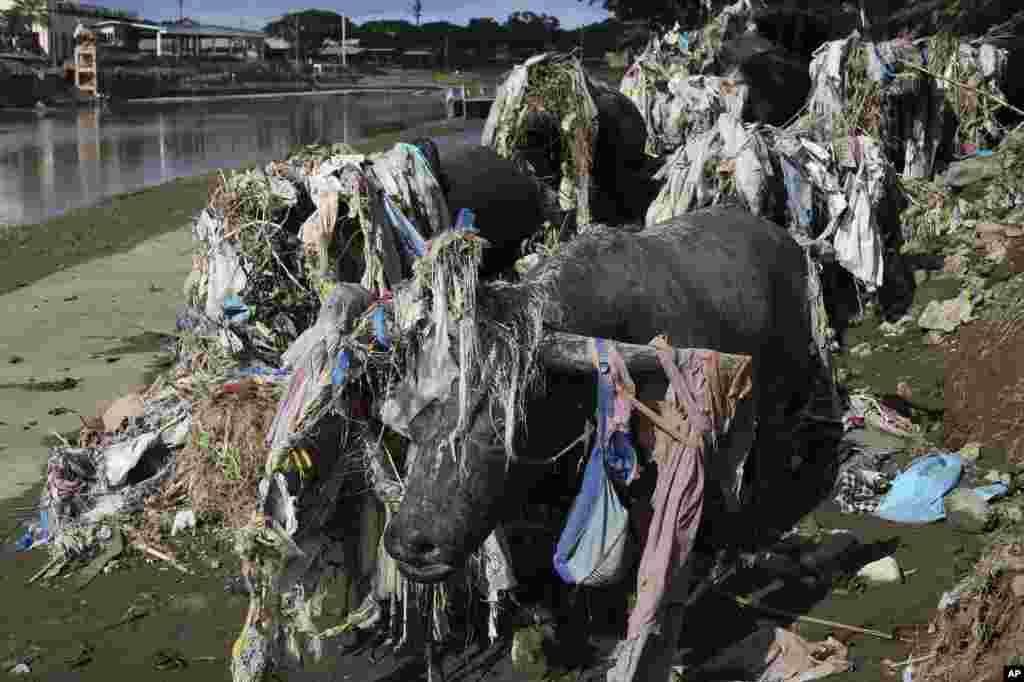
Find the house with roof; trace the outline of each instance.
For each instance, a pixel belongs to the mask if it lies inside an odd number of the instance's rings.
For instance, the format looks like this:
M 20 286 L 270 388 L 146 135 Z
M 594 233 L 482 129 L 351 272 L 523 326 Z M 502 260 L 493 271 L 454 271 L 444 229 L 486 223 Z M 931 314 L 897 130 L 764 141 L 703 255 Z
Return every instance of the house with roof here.
M 95 23 L 106 20 L 121 20 L 131 22 L 141 22 L 140 17 L 131 11 L 70 0 L 56 0 L 50 4 L 49 26 L 33 25 L 32 31 L 36 37 L 36 43 L 52 64 L 57 64 L 74 59 L 75 40 L 74 35 L 75 29 L 80 25 L 90 29 Z M 0 12 L 9 9 L 14 0 L 0 0 Z
M 164 21 L 159 24 L 159 31 L 144 40 L 140 41 L 139 49 L 144 52 L 181 57 L 223 57 L 228 56 L 240 59 L 263 59 L 267 36 L 264 32 L 233 27 L 201 23 L 189 18 L 185 18 L 179 21 Z

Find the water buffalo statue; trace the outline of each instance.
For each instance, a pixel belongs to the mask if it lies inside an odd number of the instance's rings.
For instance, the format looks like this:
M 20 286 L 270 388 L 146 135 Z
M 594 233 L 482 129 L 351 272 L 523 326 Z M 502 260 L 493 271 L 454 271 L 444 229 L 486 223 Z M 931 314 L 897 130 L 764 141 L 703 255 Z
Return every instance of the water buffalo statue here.
M 502 158 L 490 148 L 474 145 L 440 151 L 440 164 L 447 189 L 447 202 L 453 219 L 462 208 L 472 209 L 476 217 L 476 225 L 491 246 L 485 253 L 481 271 L 485 277 L 509 269 L 520 255 L 520 247 L 524 239 L 532 236 L 540 230 L 545 219 L 542 193 L 534 179 L 521 172 L 513 162 Z
M 652 181 L 654 170 L 646 154 L 647 130 L 642 114 L 629 98 L 607 84 L 586 75 L 587 88 L 597 110 L 597 134 L 593 149 L 591 212 L 593 221 L 613 225 L 641 221 L 647 207 L 657 193 L 657 184 Z M 515 153 L 531 164 L 537 176 L 546 181 L 552 190 L 557 191 L 561 181 L 565 130 L 551 102 L 524 111 L 523 134 L 515 146 Z M 482 139 L 485 145 L 495 144 L 494 132 L 498 124 L 497 115 L 501 109 L 492 109 Z
M 806 292 L 805 254 L 784 229 L 738 208 L 714 207 L 641 229 L 591 228 L 563 246 L 558 253 L 532 270 L 522 283 L 493 290 L 521 300 L 534 287 L 543 287 L 547 296 L 542 315 L 546 329 L 569 334 L 566 338 L 600 337 L 631 344 L 646 344 L 658 334 L 667 334 L 674 346 L 712 349 L 751 356 L 755 364 L 755 402 L 761 425 L 757 450 L 763 462 L 784 457 L 764 444 L 786 417 L 798 413 L 809 398 L 814 361 L 810 353 L 812 337 Z M 516 431 L 517 463 L 509 466 L 495 423 L 512 416 L 495 414 L 494 408 L 477 410 L 471 420 L 461 460 L 449 456 L 447 435 L 427 426 L 410 438 L 405 498 L 385 533 L 384 546 L 410 580 L 428 583 L 445 579 L 477 549 L 492 530 L 515 509 L 540 468 L 527 465 L 551 456 L 574 438 L 594 409 L 593 369 L 584 344 L 576 348 L 544 346 L 539 354 L 546 371 L 546 390 L 536 392 L 525 403 L 526 428 Z M 448 393 L 453 398 L 411 401 L 427 418 L 420 423 L 451 423 L 457 388 Z M 646 369 L 630 368 L 640 388 L 664 378 L 656 363 Z M 497 310 L 514 311 L 513 303 Z

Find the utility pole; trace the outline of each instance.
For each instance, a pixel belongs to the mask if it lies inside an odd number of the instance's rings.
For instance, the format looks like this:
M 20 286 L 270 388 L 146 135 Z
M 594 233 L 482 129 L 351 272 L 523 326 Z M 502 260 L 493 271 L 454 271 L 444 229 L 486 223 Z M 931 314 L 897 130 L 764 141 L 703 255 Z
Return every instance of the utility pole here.
M 183 20 L 183 1 L 185 0 L 178 0 L 179 10 L 179 14 L 178 21 L 180 24 Z

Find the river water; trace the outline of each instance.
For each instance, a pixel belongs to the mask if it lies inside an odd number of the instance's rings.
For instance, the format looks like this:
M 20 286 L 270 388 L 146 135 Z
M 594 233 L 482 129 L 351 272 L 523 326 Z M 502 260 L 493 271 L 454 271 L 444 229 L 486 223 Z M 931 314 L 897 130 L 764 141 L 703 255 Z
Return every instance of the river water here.
M 41 119 L 30 113 L 0 112 L 0 224 L 34 224 L 76 207 L 92 205 L 113 195 L 216 169 L 280 157 L 296 144 L 343 141 L 356 142 L 374 133 L 443 118 L 443 99 L 435 92 L 419 95 L 408 93 L 365 93 L 212 100 L 168 104 L 136 102 L 111 103 L 105 107 L 53 112 Z

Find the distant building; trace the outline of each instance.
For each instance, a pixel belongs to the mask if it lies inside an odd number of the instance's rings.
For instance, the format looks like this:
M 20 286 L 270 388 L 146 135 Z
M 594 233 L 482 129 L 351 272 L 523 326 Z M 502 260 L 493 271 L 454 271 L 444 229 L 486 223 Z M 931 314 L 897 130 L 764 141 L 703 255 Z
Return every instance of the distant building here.
M 361 46 L 359 38 L 352 38 L 344 40 L 344 46 L 338 41 L 329 38 L 324 41 L 322 48 L 318 51 L 318 57 L 322 60 L 340 61 L 344 55 L 345 60 L 359 59 L 365 52 L 365 48 Z
M 242 59 L 262 59 L 268 37 L 261 31 L 209 24 L 204 24 L 187 18 L 174 22 L 165 21 L 160 23 L 163 54 L 170 56 L 231 56 Z M 152 38 L 150 42 L 144 41 L 139 45 L 142 51 L 155 52 L 155 42 Z
M 152 22 L 119 20 L 107 20 L 94 23 L 91 28 L 96 34 L 99 47 L 115 48 L 136 53 L 142 50 L 142 46 L 144 42 L 153 44 L 153 49 L 157 56 L 161 56 L 163 52 L 162 48 L 167 44 L 162 40 L 163 32 L 161 25 Z
M 403 51 L 400 57 L 401 64 L 406 67 L 417 68 L 432 68 L 438 63 L 437 55 L 434 50 L 426 49 L 411 49 Z
M 366 62 L 377 65 L 389 65 L 395 63 L 398 53 L 397 48 L 367 48 L 364 53 Z
M 49 26 L 36 25 L 32 27 L 39 47 L 49 58 L 50 62 L 54 64 L 73 60 L 75 47 L 74 30 L 80 24 L 88 28 L 100 21 L 110 19 L 140 21 L 139 17 L 130 11 L 78 2 L 74 0 L 55 0 L 50 3 Z M 5 11 L 12 6 L 14 0 L 0 0 L 0 11 Z

